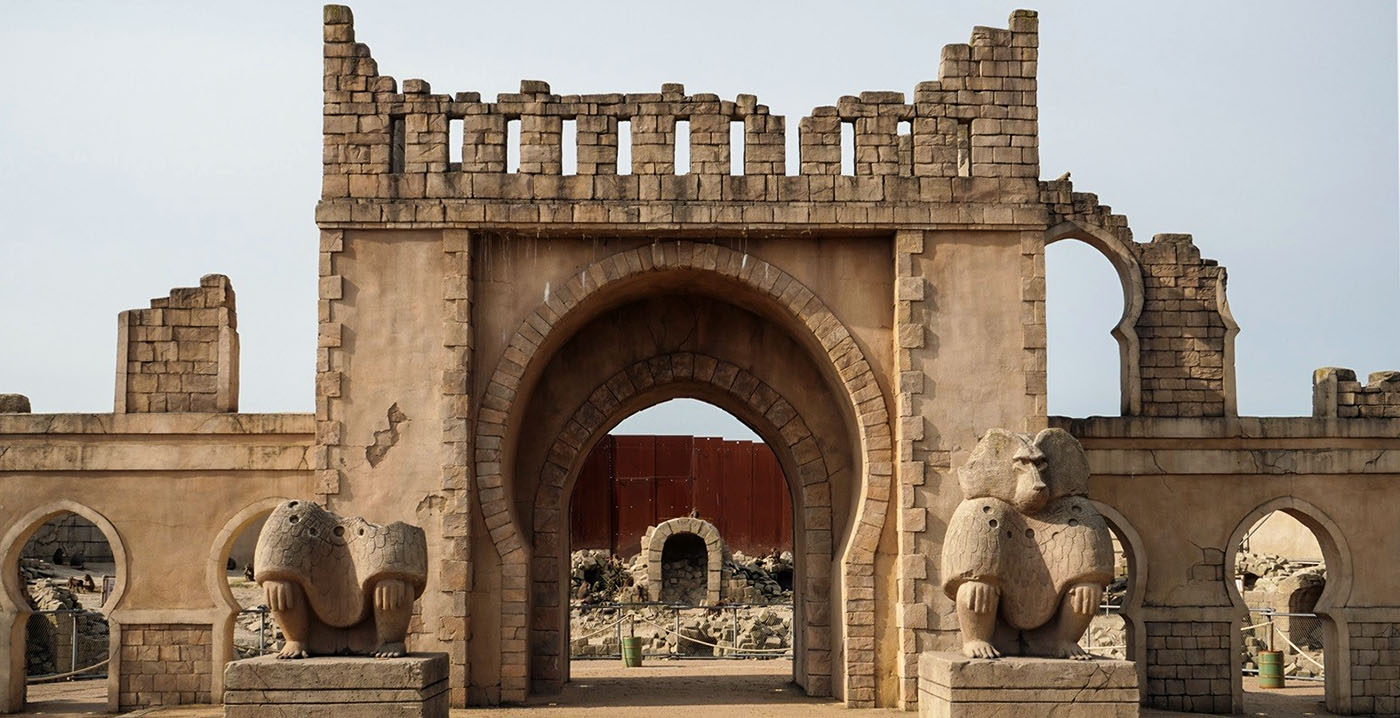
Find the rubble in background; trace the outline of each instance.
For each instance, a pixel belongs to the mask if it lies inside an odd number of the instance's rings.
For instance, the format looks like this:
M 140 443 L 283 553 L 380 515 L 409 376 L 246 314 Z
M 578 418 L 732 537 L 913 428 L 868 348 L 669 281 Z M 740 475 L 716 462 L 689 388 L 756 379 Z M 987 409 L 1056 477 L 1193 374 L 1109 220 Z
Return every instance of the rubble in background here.
M 570 587 L 574 608 L 571 612 L 571 654 L 575 657 L 619 656 L 621 636 L 642 636 L 644 655 L 727 656 L 734 650 L 766 650 L 765 656 L 781 656 L 791 645 L 793 614 L 793 555 L 788 551 L 752 558 L 738 551 L 724 557 L 722 572 L 728 586 L 720 606 L 698 607 L 698 598 L 704 595 L 705 572 L 667 565 L 662 576 L 679 582 L 666 590 L 695 600 L 683 602 L 677 630 L 677 609 L 667 606 L 614 607 L 606 605 L 656 602 L 647 584 L 645 564 L 640 554 L 626 561 L 603 550 L 584 550 L 571 553 Z M 733 608 L 737 604 L 774 604 Z M 616 628 L 621 617 L 621 631 Z
M 1296 562 L 1277 555 L 1240 552 L 1236 557 L 1235 577 L 1245 603 L 1252 610 L 1246 619 L 1246 626 L 1271 621 L 1275 627 L 1264 626 L 1244 633 L 1241 656 L 1246 670 L 1257 670 L 1258 654 L 1271 648 L 1284 652 L 1283 675 L 1297 677 L 1317 677 L 1323 674 L 1323 627 L 1320 617 L 1284 616 L 1267 617 L 1258 609 L 1269 609 L 1277 613 L 1312 613 L 1326 583 L 1326 566 L 1310 562 Z M 1288 641 L 1294 643 L 1301 652 L 1288 645 Z

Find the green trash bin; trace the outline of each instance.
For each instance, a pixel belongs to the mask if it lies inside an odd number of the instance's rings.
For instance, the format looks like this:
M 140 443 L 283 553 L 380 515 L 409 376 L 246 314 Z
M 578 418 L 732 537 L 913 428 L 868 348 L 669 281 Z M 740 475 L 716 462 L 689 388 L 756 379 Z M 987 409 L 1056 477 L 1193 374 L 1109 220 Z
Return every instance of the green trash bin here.
M 1260 651 L 1258 658 L 1258 686 L 1263 689 L 1275 689 L 1284 688 L 1283 661 L 1283 653 L 1279 651 Z
M 623 664 L 627 668 L 640 667 L 642 664 L 642 641 L 641 637 L 631 636 L 622 638 L 621 648 Z

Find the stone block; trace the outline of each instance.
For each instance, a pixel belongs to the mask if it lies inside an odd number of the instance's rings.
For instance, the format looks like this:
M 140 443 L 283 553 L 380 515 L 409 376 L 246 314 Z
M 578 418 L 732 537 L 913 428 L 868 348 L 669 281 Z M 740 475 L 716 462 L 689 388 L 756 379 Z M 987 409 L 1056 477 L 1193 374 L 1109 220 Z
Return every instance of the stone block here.
M 962 654 L 929 651 L 922 654 L 919 661 L 918 702 L 920 718 L 993 718 L 1001 716 L 1024 718 L 1136 718 L 1139 714 L 1138 676 L 1131 661 L 1098 659 L 1089 661 L 1014 657 L 991 660 L 966 658 Z
M 446 718 L 448 714 L 448 656 L 444 652 L 389 659 L 353 657 L 319 657 L 289 661 L 279 660 L 269 656 L 231 662 L 225 667 L 224 692 L 225 718 L 269 718 L 293 715 L 308 718 Z

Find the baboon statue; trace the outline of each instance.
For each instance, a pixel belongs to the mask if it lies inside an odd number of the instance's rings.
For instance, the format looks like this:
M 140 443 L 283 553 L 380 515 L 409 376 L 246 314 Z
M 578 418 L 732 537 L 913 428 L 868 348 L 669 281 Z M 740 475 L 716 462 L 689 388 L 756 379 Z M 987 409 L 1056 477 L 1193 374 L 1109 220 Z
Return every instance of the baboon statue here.
M 1068 432 L 1049 428 L 1034 436 L 993 428 L 982 437 L 958 475 L 964 499 L 951 517 L 942 552 L 943 589 L 955 603 L 961 632 L 963 654 L 972 658 L 993 658 L 1007 654 L 1083 659 L 1092 657 L 1077 645 L 1099 605 L 1103 590 L 1113 576 L 1113 551 L 1107 524 L 1087 497 L 1088 464 L 1081 446 Z
M 277 657 L 287 659 L 340 654 L 392 657 L 406 655 L 405 641 L 414 602 L 425 589 L 427 569 L 426 537 L 421 528 L 398 522 L 380 526 L 357 517 L 342 518 L 309 501 L 292 501 L 279 505 L 267 519 L 255 549 L 254 578 L 264 589 L 268 607 L 286 639 Z

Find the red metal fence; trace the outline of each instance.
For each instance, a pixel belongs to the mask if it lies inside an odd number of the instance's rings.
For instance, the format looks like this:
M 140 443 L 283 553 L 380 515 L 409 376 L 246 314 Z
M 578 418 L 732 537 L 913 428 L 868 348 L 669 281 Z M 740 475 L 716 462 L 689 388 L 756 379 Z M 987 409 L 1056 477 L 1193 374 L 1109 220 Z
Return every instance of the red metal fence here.
M 729 548 L 753 555 L 792 548 L 792 510 L 788 488 L 775 456 L 766 444 L 689 436 L 609 436 L 600 441 L 586 459 L 574 490 L 571 505 L 571 549 L 607 549 L 626 558 L 638 553 L 640 539 L 648 526 L 695 511 L 699 517 L 716 525 Z

